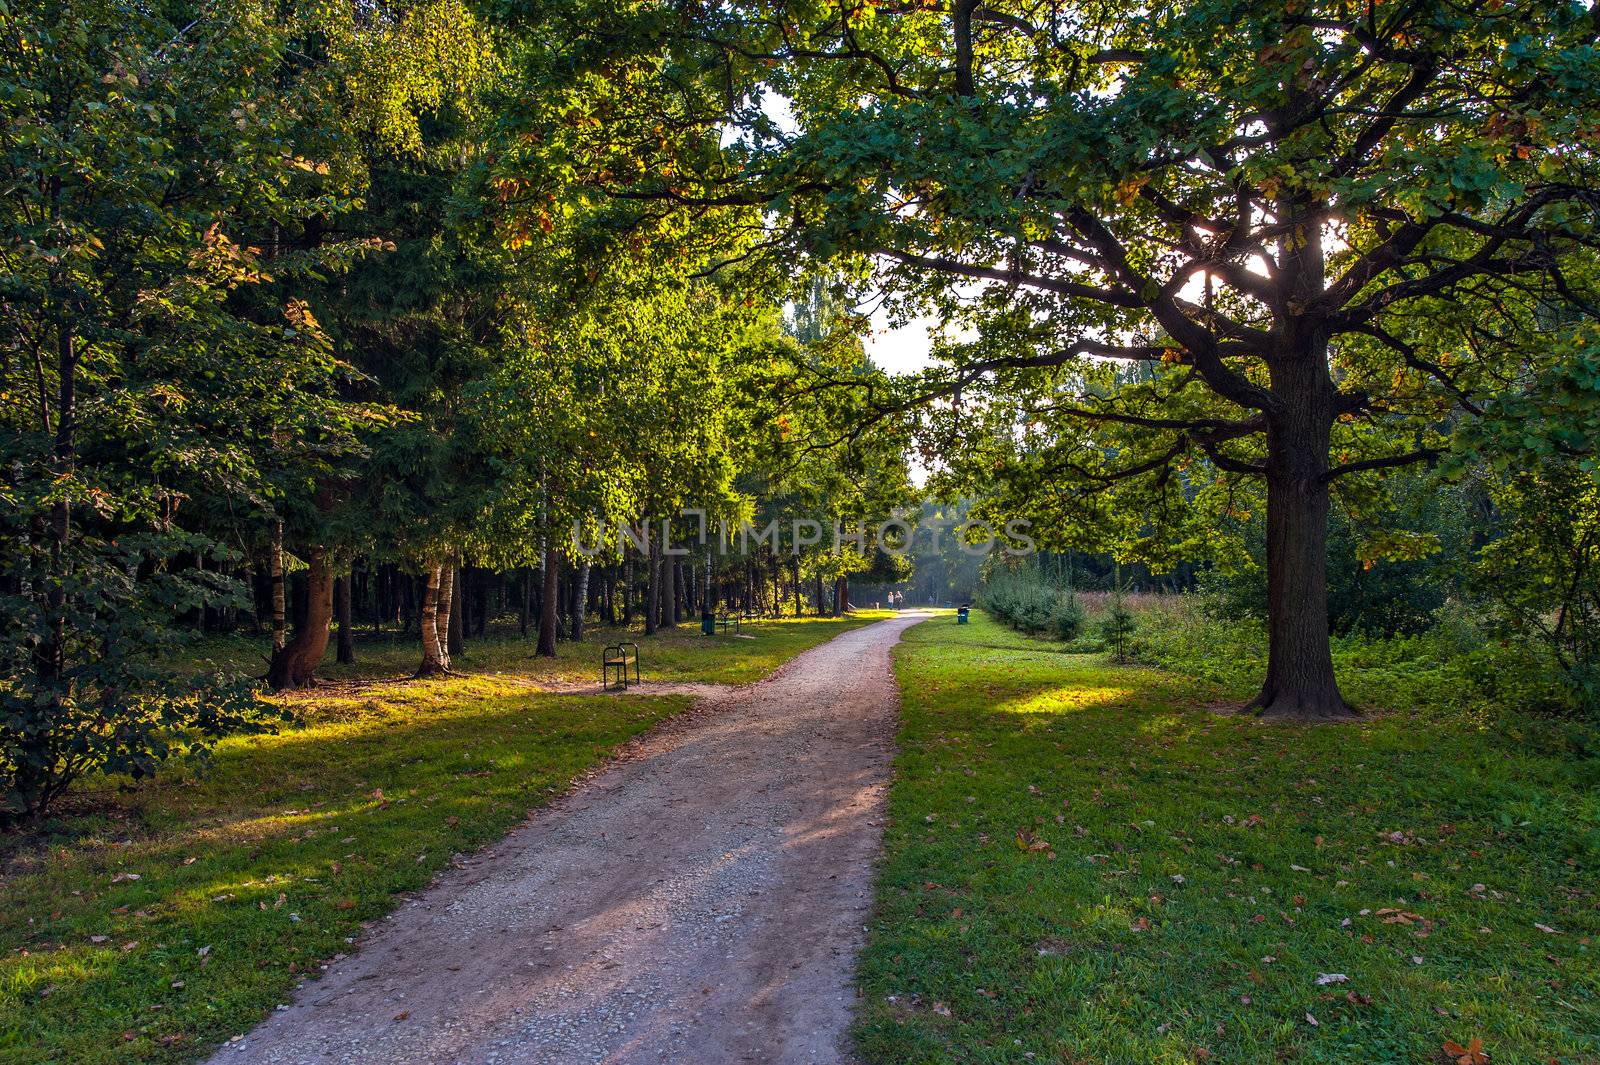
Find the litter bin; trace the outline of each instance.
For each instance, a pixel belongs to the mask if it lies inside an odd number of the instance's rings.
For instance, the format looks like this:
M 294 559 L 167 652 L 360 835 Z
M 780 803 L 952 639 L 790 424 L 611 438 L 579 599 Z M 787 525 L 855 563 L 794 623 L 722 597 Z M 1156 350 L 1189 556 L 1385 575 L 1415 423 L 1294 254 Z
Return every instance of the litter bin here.
M 957 611 L 957 623 L 962 625 L 969 624 L 969 606 L 960 606 Z
M 716 636 L 716 620 L 715 615 L 710 612 L 702 612 L 701 620 L 702 632 L 703 635 L 712 636 Z

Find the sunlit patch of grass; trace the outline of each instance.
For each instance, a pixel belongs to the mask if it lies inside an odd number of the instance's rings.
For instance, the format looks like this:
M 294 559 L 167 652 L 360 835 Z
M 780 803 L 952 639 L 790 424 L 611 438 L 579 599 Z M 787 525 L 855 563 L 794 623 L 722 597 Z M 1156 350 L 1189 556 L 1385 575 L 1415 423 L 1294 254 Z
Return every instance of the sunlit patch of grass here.
M 209 773 L 176 770 L 135 787 L 119 781 L 88 781 L 53 822 L 29 838 L 10 840 L 0 901 L 0 1061 L 23 1063 L 190 1061 L 218 1042 L 247 1029 L 396 903 L 396 895 L 422 888 L 456 856 L 494 841 L 629 739 L 690 704 L 686 696 L 563 695 L 537 691 L 531 684 L 596 664 L 604 630 L 551 665 L 516 639 L 471 643 L 456 675 L 415 682 L 401 679 L 413 650 L 361 646 L 362 666 L 329 668 L 330 686 L 288 697 L 298 722 L 277 735 L 229 739 L 220 745 Z M 641 641 L 646 678 L 741 682 L 764 676 L 792 655 L 873 618 L 762 623 L 745 629 L 754 639 L 707 638 L 684 630 Z
M 1482 1039 L 1494 1062 L 1589 1064 L 1600 1061 L 1600 879 L 1600 763 L 1558 756 L 1443 720 L 1391 713 L 1347 727 L 1271 725 L 1207 710 L 1216 690 L 1149 669 L 1118 667 L 1014 634 L 976 614 L 968 627 L 938 618 L 909 631 L 895 654 L 905 709 L 875 916 L 858 976 L 864 996 L 857 1043 L 867 1062 L 1316 1062 L 1436 1062 L 1444 1042 Z
M 1027 696 L 1009 699 L 995 707 L 1001 712 L 1013 714 L 1055 715 L 1072 712 L 1108 703 L 1126 701 L 1133 693 L 1133 689 L 1125 687 L 1063 686 L 1041 691 Z

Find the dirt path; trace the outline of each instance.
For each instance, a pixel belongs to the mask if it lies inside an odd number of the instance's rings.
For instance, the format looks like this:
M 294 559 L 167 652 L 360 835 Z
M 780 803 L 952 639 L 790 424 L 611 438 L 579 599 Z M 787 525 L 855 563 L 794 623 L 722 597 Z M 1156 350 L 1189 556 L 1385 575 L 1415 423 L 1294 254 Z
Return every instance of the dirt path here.
M 924 617 L 911 613 L 849 632 L 798 656 L 766 681 L 709 696 L 708 709 L 645 738 L 637 752 L 446 876 L 369 933 L 359 948 L 243 1040 L 218 1051 L 216 1063 L 693 1063 L 829 1063 L 849 1060 L 842 1038 L 852 1010 L 851 969 L 868 903 L 898 702 L 888 652 L 904 630 Z

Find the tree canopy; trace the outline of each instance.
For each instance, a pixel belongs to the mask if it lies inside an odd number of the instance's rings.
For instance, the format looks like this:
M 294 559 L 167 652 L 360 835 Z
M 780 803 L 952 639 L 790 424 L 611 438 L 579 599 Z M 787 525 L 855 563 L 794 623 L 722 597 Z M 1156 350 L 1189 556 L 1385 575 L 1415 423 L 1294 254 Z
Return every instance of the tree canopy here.
M 651 7 L 631 20 L 581 7 L 567 60 L 594 58 L 625 91 L 598 96 L 572 125 L 601 131 L 555 154 L 625 216 L 654 217 L 670 209 L 702 221 L 752 207 L 762 211 L 749 256 L 834 258 L 907 305 L 928 304 L 967 332 L 920 383 L 873 399 L 883 414 L 914 410 L 959 484 L 999 479 L 998 508 L 1042 507 L 1059 544 L 1113 536 L 1127 556 L 1169 564 L 1186 553 L 1228 553 L 1216 520 L 1264 505 L 1273 656 L 1257 705 L 1270 715 L 1343 716 L 1327 650 L 1324 567 L 1330 489 L 1355 506 L 1375 507 L 1386 471 L 1445 458 L 1465 417 L 1504 423 L 1511 410 L 1562 408 L 1534 448 L 1586 454 L 1596 394 L 1569 374 L 1593 358 L 1596 157 L 1586 144 L 1597 108 L 1596 14 L 1584 5 L 1199 1 L 1144 8 L 959 1 L 949 7 L 861 3 Z M 542 143 L 532 173 L 550 165 Z

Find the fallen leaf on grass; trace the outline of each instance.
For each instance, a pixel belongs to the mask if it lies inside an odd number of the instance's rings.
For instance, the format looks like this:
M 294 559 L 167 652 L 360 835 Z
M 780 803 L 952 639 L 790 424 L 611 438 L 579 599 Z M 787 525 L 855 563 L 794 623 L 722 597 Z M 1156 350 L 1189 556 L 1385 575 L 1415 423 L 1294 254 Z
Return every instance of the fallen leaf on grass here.
M 1016 836 L 1019 848 L 1025 852 L 1040 852 L 1050 850 L 1052 845 L 1048 842 L 1026 829 L 1019 829 Z
M 1421 915 L 1400 909 L 1392 908 L 1383 908 L 1376 911 L 1377 915 L 1384 918 L 1384 923 L 1409 925 L 1424 919 Z
M 1554 935 L 1561 935 L 1562 933 L 1553 927 L 1537 922 L 1533 924 L 1536 929 L 1544 933 Z
M 1486 1065 L 1490 1060 L 1489 1055 L 1484 1051 L 1481 1038 L 1474 1038 L 1464 1047 L 1452 1041 L 1446 1041 L 1442 1047 L 1443 1053 L 1448 1056 L 1455 1065 Z
M 1319 973 L 1315 981 L 1316 985 L 1323 986 L 1347 982 L 1349 978 L 1345 973 Z

